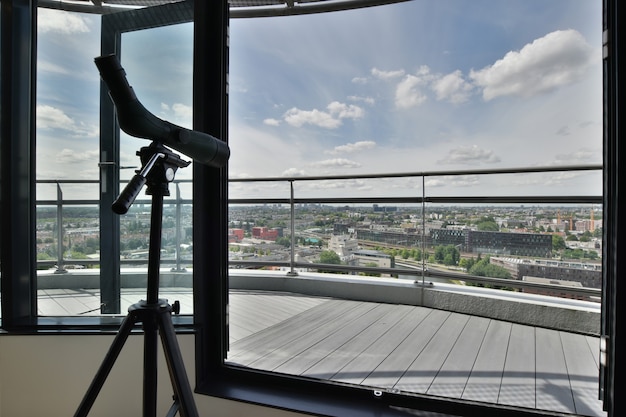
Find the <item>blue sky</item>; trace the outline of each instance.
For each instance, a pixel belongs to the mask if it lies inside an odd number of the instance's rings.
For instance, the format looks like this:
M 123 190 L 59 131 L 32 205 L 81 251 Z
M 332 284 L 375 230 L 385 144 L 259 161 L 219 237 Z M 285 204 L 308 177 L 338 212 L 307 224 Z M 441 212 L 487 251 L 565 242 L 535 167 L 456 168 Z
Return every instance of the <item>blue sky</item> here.
M 230 36 L 230 177 L 321 175 L 405 172 L 602 163 L 601 1 L 597 0 L 515 0 L 507 1 L 461 0 L 413 1 L 396 5 L 334 13 L 288 17 L 232 20 Z M 38 178 L 97 178 L 98 76 L 92 59 L 99 54 L 99 18 L 45 10 L 40 17 L 40 42 L 38 108 Z M 141 102 L 157 115 L 180 125 L 191 126 L 191 25 L 127 34 L 123 42 L 122 62 Z M 492 179 L 473 177 L 429 179 L 426 186 L 431 194 L 480 194 L 601 193 L 601 177 L 552 174 Z M 311 195 L 422 195 L 419 181 L 397 181 L 377 183 L 358 181 L 335 182 L 301 189 Z M 136 164 L 135 150 L 147 141 L 123 137 L 123 164 Z M 238 185 L 231 187 L 231 196 L 237 197 L 257 192 Z M 191 170 L 179 170 L 178 178 L 190 178 Z

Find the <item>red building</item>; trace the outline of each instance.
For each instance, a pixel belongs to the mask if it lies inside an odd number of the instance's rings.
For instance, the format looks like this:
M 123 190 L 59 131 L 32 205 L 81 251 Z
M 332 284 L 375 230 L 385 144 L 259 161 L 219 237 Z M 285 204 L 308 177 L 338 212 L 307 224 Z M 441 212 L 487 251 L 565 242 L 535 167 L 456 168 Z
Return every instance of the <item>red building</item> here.
M 244 230 L 242 229 L 229 229 L 228 234 L 228 241 L 229 243 L 240 242 L 243 240 L 244 236 Z
M 252 230 L 252 237 L 257 239 L 274 241 L 277 239 L 278 235 L 278 230 L 276 229 L 269 229 L 266 227 L 253 227 Z

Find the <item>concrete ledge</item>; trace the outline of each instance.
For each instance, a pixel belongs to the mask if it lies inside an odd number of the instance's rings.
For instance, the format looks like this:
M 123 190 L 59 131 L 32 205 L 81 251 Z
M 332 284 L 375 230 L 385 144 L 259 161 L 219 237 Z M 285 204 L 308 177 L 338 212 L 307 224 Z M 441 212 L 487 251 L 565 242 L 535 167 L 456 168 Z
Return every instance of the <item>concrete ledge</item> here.
M 363 301 L 421 306 L 518 323 L 591 335 L 600 335 L 600 304 L 539 295 L 441 283 L 419 285 L 410 280 L 306 272 L 294 277 L 282 271 L 232 269 L 228 271 L 230 289 L 259 290 L 298 293 L 317 296 L 342 298 Z M 45 271 L 38 276 L 38 289 L 94 289 L 100 287 L 99 270 L 70 270 L 63 274 L 55 274 L 51 271 Z M 163 268 L 160 277 L 160 287 L 192 288 L 192 271 L 176 272 Z M 146 288 L 147 269 L 130 268 L 122 270 L 121 279 L 123 288 Z
M 54 271 L 39 271 L 38 276 L 37 285 L 38 289 L 56 289 L 60 288 L 69 289 L 95 289 L 100 288 L 100 271 L 97 269 L 74 269 L 64 273 L 54 273 Z M 189 271 L 181 272 L 172 272 L 170 268 L 162 268 L 160 271 L 159 282 L 161 287 L 192 287 L 193 274 Z M 146 288 L 147 284 L 147 268 L 128 268 L 122 270 L 120 278 L 122 288 Z
M 435 283 L 423 286 L 408 280 L 401 280 L 390 278 L 376 278 L 313 273 L 305 273 L 295 277 L 286 276 L 285 272 L 230 270 L 230 287 L 240 289 L 294 292 L 309 295 L 335 297 L 364 301 L 421 306 L 507 321 L 522 324 L 592 335 L 600 335 L 600 305 L 595 303 L 530 294 L 448 284 Z

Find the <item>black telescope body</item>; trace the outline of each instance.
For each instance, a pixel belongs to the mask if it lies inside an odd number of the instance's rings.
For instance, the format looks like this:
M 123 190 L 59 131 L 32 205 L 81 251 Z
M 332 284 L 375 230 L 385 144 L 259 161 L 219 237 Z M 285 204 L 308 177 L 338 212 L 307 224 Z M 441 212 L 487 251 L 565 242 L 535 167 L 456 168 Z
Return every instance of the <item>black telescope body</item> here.
M 126 78 L 126 74 L 116 55 L 108 55 L 95 58 L 95 63 L 100 73 L 102 79 L 109 88 L 110 95 L 116 108 L 118 120 L 121 129 L 129 135 L 156 141 L 172 148 L 200 163 L 217 168 L 224 166 L 228 160 L 230 151 L 226 143 L 208 134 L 184 128 L 158 118 L 144 107 L 137 98 Z

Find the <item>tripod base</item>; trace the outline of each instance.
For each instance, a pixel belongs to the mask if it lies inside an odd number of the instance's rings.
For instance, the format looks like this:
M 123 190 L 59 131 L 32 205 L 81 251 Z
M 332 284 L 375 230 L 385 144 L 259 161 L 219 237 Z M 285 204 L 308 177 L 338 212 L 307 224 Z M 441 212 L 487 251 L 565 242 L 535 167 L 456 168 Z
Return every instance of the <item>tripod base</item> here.
M 182 357 L 171 318 L 172 308 L 165 299 L 158 299 L 158 303 L 148 303 L 143 300 L 131 306 L 107 354 L 74 416 L 79 417 L 86 417 L 90 410 L 135 324 L 141 322 L 144 330 L 144 368 L 143 417 L 156 417 L 157 383 L 157 355 L 158 335 L 160 335 L 174 393 L 174 403 L 166 416 L 174 416 L 178 411 L 182 417 L 198 417 L 192 391 L 186 373 Z

